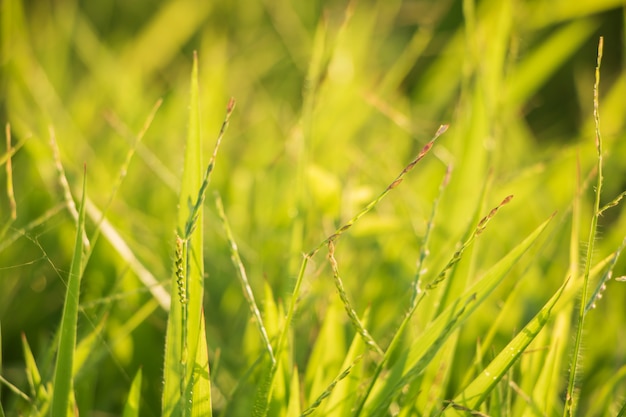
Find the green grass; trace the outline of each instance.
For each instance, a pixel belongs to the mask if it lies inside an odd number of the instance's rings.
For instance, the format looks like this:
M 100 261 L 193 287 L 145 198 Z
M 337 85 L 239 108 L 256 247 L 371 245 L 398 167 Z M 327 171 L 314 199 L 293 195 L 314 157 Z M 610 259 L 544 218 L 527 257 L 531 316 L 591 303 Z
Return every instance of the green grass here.
M 623 206 L 626 172 L 624 33 L 626 11 L 622 1 L 464 1 L 230 2 L 165 1 L 155 4 L 60 1 L 53 4 L 6 0 L 0 5 L 2 73 L 0 104 L 5 139 L 0 158 L 0 415 L 167 416 L 432 416 L 447 415 L 534 416 L 626 416 L 625 273 L 626 218 Z

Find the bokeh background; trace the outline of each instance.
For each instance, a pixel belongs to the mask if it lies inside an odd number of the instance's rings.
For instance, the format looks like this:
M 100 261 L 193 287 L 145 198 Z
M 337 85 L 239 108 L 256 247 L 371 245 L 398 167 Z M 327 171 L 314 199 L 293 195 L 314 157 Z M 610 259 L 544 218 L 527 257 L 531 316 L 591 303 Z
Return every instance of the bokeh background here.
M 49 137 L 54 136 L 71 190 L 77 198 L 86 165 L 88 196 L 129 248 L 132 258 L 120 254 L 120 246 L 102 233 L 86 268 L 83 281 L 81 332 L 106 322 L 77 387 L 81 401 L 97 415 L 114 415 L 124 401 L 132 375 L 142 366 L 144 376 L 142 414 L 159 415 L 164 333 L 167 315 L 138 277 L 138 264 L 167 289 L 172 268 L 178 188 L 182 171 L 193 51 L 198 52 L 203 136 L 208 160 L 230 96 L 238 103 L 217 161 L 210 192 L 220 192 L 256 294 L 262 294 L 266 282 L 279 302 L 288 298 L 302 257 L 383 190 L 445 122 L 451 125 L 431 154 L 375 212 L 362 220 L 338 246 L 338 262 L 357 308 L 372 307 L 371 331 L 384 345 L 407 307 L 407 295 L 432 205 L 447 166 L 453 166 L 452 178 L 435 219 L 430 268 L 443 266 L 474 216 L 483 188 L 489 182 L 489 208 L 509 194 L 515 195 L 479 248 L 479 265 L 489 266 L 556 210 L 557 229 L 541 244 L 540 261 L 520 267 L 530 277 L 522 283 L 515 316 L 502 325 L 500 344 L 505 343 L 561 283 L 573 261 L 568 258 L 572 200 L 594 166 L 593 85 L 599 35 L 605 37 L 599 107 L 605 148 L 604 204 L 626 189 L 626 136 L 625 5 L 623 0 L 343 1 L 42 1 L 2 0 L 1 121 L 10 124 L 13 145 L 24 143 L 11 160 L 18 218 L 11 219 L 8 193 L 0 192 L 0 319 L 2 334 L 2 376 L 26 389 L 21 334 L 29 341 L 44 375 L 51 376 L 53 338 L 59 322 L 74 237 L 74 221 L 66 206 Z M 254 358 L 245 336 L 250 317 L 228 254 L 228 247 L 210 194 L 206 206 L 206 315 L 211 356 L 219 359 L 215 377 L 217 410 Z M 585 357 L 584 384 L 610 377 L 626 361 L 625 286 L 613 281 L 587 326 L 594 335 Z M 308 271 L 296 329 L 298 362 L 305 363 L 328 301 L 336 295 L 322 255 Z M 626 233 L 626 218 L 620 205 L 601 218 L 597 260 L 616 250 Z M 463 338 L 474 341 L 498 309 L 505 290 L 484 308 Z M 581 247 L 588 229 L 593 187 L 584 190 Z M 140 144 L 135 140 L 158 99 L 163 100 Z M 137 149 L 118 191 L 119 172 L 131 149 Z M 20 401 L 2 387 L 2 403 L 16 404 Z M 100 217 L 91 212 L 87 229 L 92 233 Z M 2 169 L 0 190 L 4 190 L 8 174 Z M 625 275 L 624 261 L 619 262 L 616 275 Z

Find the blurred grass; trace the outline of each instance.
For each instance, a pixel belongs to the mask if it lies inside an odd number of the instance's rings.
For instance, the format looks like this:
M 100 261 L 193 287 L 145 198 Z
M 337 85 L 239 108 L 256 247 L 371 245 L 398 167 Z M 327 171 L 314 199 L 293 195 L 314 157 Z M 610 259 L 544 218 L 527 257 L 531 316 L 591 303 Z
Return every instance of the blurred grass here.
M 516 196 L 458 263 L 459 281 L 483 274 L 551 214 L 559 211 L 546 235 L 448 345 L 450 361 L 443 388 L 449 400 L 461 391 L 473 366 L 476 343 L 490 331 L 492 347 L 484 347 L 485 366 L 540 309 L 569 275 L 573 281 L 581 272 L 593 199 L 593 187 L 583 185 L 595 166 L 592 107 L 593 72 L 598 35 L 606 37 L 599 105 L 605 152 L 603 206 L 626 188 L 624 25 L 626 13 L 623 1 L 410 1 L 298 2 L 287 0 L 248 2 L 153 1 L 149 3 L 3 0 L 1 7 L 2 40 L 0 114 L 11 125 L 13 146 L 24 143 L 11 158 L 18 218 L 11 220 L 8 193 L 0 192 L 0 318 L 2 333 L 2 376 L 35 399 L 39 387 L 29 388 L 19 334 L 25 334 L 44 381 L 50 381 L 52 369 L 51 345 L 60 320 L 75 232 L 49 143 L 52 126 L 74 199 L 80 194 L 83 164 L 89 168 L 87 195 L 147 271 L 168 289 L 172 271 L 176 225 L 189 113 L 189 77 L 194 49 L 198 51 L 199 121 L 205 155 L 210 155 L 228 98 L 234 95 L 238 103 L 210 185 L 221 193 L 232 231 L 271 338 L 278 335 L 302 257 L 377 196 L 427 142 L 440 124 L 450 122 L 450 130 L 402 184 L 342 238 L 338 251 L 344 285 L 357 313 L 369 310 L 367 327 L 378 344 L 387 346 L 410 305 L 410 292 L 431 208 L 448 165 L 453 167 L 449 186 L 442 193 L 429 242 L 428 274 L 438 274 L 478 216 L 510 194 Z M 93 337 L 93 347 L 75 381 L 79 406 L 112 414 L 122 411 L 134 376 L 142 368 L 140 415 L 159 415 L 166 313 L 138 278 L 135 264 L 117 253 L 115 244 L 103 232 L 89 259 L 82 282 L 78 341 Z M 255 393 L 256 358 L 264 350 L 230 260 L 229 246 L 213 204 L 206 204 L 204 238 L 206 276 L 204 304 L 208 342 L 215 411 L 233 415 L 249 412 Z M 297 312 L 289 332 L 289 362 L 279 370 L 286 387 L 299 387 L 291 372 L 297 367 L 305 376 L 300 407 L 288 390 L 282 394 L 294 409 L 306 409 L 358 354 L 346 354 L 355 335 L 346 316 L 339 311 L 330 267 L 320 254 L 307 265 Z M 607 382 L 625 366 L 624 285 L 610 280 L 604 297 L 587 317 L 581 384 L 580 415 L 611 412 L 597 409 L 594 398 L 611 390 Z M 605 259 L 619 247 L 626 232 L 626 217 L 620 205 L 601 216 L 593 260 Z M 531 347 L 542 353 L 522 355 L 521 366 L 536 376 L 540 355 L 556 343 L 545 331 Z M 552 383 L 563 388 L 570 338 L 565 336 L 554 363 L 563 362 Z M 2 386 L 3 411 L 26 408 L 24 400 Z M 563 405 L 558 388 L 545 403 L 551 416 Z M 158 99 L 163 101 L 140 144 L 136 140 Z M 117 192 L 115 186 L 130 149 L 137 151 Z M 337 342 L 330 357 L 318 357 L 316 343 Z M 425 392 L 416 395 L 415 405 L 437 409 Z M 554 334 L 560 334 L 570 315 L 547 325 Z M 414 333 L 418 335 L 433 318 L 416 317 Z M 519 385 L 526 394 L 533 393 L 532 377 Z M 614 275 L 625 275 L 626 262 L 618 259 Z M 615 379 L 613 393 L 625 392 L 624 379 Z M 437 379 L 436 365 L 425 373 L 425 382 Z M 86 226 L 90 237 L 99 218 L 92 216 Z M 508 312 L 491 326 L 501 307 Z M 330 328 L 326 315 L 337 317 Z M 8 183 L 3 168 L 0 183 Z

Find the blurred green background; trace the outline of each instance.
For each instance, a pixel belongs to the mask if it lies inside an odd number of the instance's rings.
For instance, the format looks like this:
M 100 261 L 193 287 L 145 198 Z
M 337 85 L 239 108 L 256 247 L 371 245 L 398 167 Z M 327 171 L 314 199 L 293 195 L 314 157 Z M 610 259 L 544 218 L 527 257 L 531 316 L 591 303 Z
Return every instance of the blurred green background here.
M 278 301 L 288 298 L 303 252 L 309 251 L 382 191 L 444 122 L 452 125 L 425 161 L 339 244 L 337 257 L 352 299 L 360 311 L 372 307 L 371 331 L 385 345 L 408 305 L 407 295 L 432 204 L 447 166 L 453 165 L 452 179 L 436 217 L 429 268 L 441 268 L 473 218 L 484 185 L 490 181 L 485 213 L 509 194 L 515 195 L 476 250 L 479 271 L 489 267 L 553 211 L 558 211 L 555 229 L 540 247 L 539 261 L 519 267 L 527 274 L 514 317 L 502 324 L 501 345 L 527 320 L 564 279 L 569 266 L 570 205 L 577 192 L 577 172 L 584 181 L 595 164 L 592 93 L 599 35 L 605 38 L 599 113 L 606 152 L 604 204 L 626 189 L 626 137 L 625 4 L 623 0 L 351 1 L 113 1 L 103 2 L 2 0 L 1 120 L 10 123 L 13 145 L 25 142 L 11 160 L 18 218 L 11 220 L 7 192 L 0 193 L 0 319 L 2 334 L 2 376 L 26 389 L 20 334 L 25 335 L 48 378 L 52 369 L 50 349 L 59 322 L 73 242 L 74 221 L 66 208 L 49 141 L 53 131 L 68 180 L 76 199 L 85 165 L 88 196 L 127 244 L 135 259 L 124 257 L 105 234 L 100 237 L 84 273 L 80 329 L 85 334 L 99 323 L 106 323 L 76 387 L 95 415 L 114 415 L 124 401 L 133 374 L 144 368 L 143 414 L 158 415 L 166 314 L 137 277 L 139 263 L 167 289 L 172 268 L 178 187 L 183 159 L 193 50 L 199 55 L 202 123 L 207 162 L 231 95 L 238 103 L 218 158 L 211 188 L 221 194 L 254 290 L 260 296 L 267 281 Z M 217 391 L 226 398 L 256 356 L 247 354 L 244 333 L 250 318 L 210 195 L 206 205 L 206 320 L 211 357 L 220 359 L 214 375 Z M 585 358 L 584 384 L 607 378 L 626 361 L 625 286 L 611 281 L 605 297 L 587 323 L 592 336 Z M 325 260 L 319 255 L 308 272 L 295 329 L 298 361 L 306 363 L 310 344 L 335 290 Z M 626 217 L 620 205 L 601 218 L 597 260 L 616 249 L 626 233 Z M 109 205 L 122 165 L 153 106 L 164 99 L 140 144 L 121 187 Z M 506 288 L 478 316 L 463 336 L 471 347 L 506 295 Z M 586 239 L 592 196 L 591 186 L 584 191 L 581 244 Z M 2 387 L 2 403 L 19 401 Z M 91 214 L 87 227 L 91 234 L 99 217 Z M 0 181 L 4 190 L 8 174 L 2 169 Z M 616 274 L 626 274 L 622 260 Z M 225 401 L 216 395 L 216 410 Z

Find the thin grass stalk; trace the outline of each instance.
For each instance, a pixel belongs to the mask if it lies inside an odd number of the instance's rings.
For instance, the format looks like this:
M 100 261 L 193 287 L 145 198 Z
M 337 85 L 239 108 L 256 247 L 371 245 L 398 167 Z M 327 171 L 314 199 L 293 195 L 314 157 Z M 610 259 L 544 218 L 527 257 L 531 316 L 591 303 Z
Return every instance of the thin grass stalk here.
M 239 253 L 238 247 L 235 241 L 227 218 L 225 213 L 223 204 L 219 194 L 216 194 L 216 204 L 217 210 L 227 236 L 231 253 L 231 258 L 238 273 L 244 296 L 256 321 L 257 327 L 263 341 L 271 359 L 272 365 L 276 363 L 276 359 L 268 335 L 267 331 L 263 323 L 262 317 L 255 300 L 253 292 L 248 279 L 247 274 Z
M 328 242 L 328 252 L 329 250 L 328 258 L 330 262 L 336 287 L 338 291 L 340 298 L 349 317 L 351 322 L 363 340 L 366 345 L 380 355 L 383 356 L 384 352 L 375 341 L 369 332 L 364 326 L 354 308 L 349 300 L 338 271 L 338 267 L 337 262 L 334 256 L 335 248 L 333 241 L 332 240 Z
M 403 390 L 403 388 L 411 384 L 415 379 L 421 375 L 427 365 L 441 348 L 450 335 L 467 316 L 466 311 L 474 311 L 477 299 L 476 292 L 461 300 L 450 310 L 451 314 L 448 318 L 447 323 L 440 328 L 440 332 L 433 337 L 432 343 L 428 343 L 424 353 L 403 375 L 395 375 L 399 378 L 389 382 L 389 388 L 385 389 L 386 393 L 377 397 L 370 408 L 366 410 L 364 415 L 368 416 L 373 415 L 380 415 L 389 405 L 393 397 Z M 377 381 L 373 378 L 373 382 L 369 387 L 358 406 L 354 416 L 360 416 L 367 404 L 368 397 L 372 392 L 373 384 Z
M 410 307 L 409 311 L 415 310 L 417 299 L 421 292 L 420 284 L 422 275 L 425 273 L 424 262 L 430 253 L 429 246 L 431 232 L 434 226 L 434 221 L 438 208 L 441 197 L 450 180 L 452 169 L 452 165 L 448 165 L 445 175 L 439 187 L 438 194 L 433 203 L 430 217 L 427 223 L 426 230 L 423 238 L 418 261 L 416 273 L 413 283 L 413 291 L 410 303 Z
M 390 191 L 398 186 L 403 180 L 405 175 L 412 170 L 419 161 L 423 159 L 433 146 L 436 139 L 448 130 L 449 125 L 445 124 L 440 126 L 434 136 L 422 149 L 419 153 L 400 173 L 391 184 L 389 184 L 383 192 L 375 199 L 368 204 L 352 218 L 323 241 L 314 249 L 307 254 L 308 257 L 312 257 L 324 246 L 330 242 L 336 240 L 349 229 L 362 217 L 374 208 Z
M 86 167 L 83 182 L 81 202 L 78 213 L 74 252 L 68 276 L 67 289 L 60 329 L 60 335 L 54 377 L 54 386 L 51 404 L 51 417 L 67 417 L 70 406 L 70 402 L 73 395 L 73 385 L 74 357 L 76 342 L 80 287 L 83 269 L 83 250 L 81 240 L 84 235 L 85 213 L 86 178 Z
M 6 161 L 7 191 L 7 197 L 9 201 L 10 211 L 10 216 L 12 220 L 16 220 L 17 216 L 17 205 L 14 192 L 13 183 L 13 176 L 11 154 L 12 150 L 11 135 L 11 130 L 10 125 L 8 122 L 6 125 L 6 147 L 8 156 Z
M 94 218 L 95 224 L 95 229 L 93 234 L 91 237 L 91 246 L 94 247 L 99 237 L 101 230 L 101 226 L 105 219 L 106 215 L 116 196 L 127 174 L 129 167 L 137 148 L 153 121 L 155 116 L 163 101 L 162 99 L 159 99 L 152 108 L 146 119 L 142 128 L 136 136 L 134 136 L 134 141 L 131 147 L 127 153 L 124 161 L 119 169 L 119 173 L 113 185 L 108 199 L 100 213 L 100 218 L 96 221 Z M 88 261 L 93 249 L 90 249 L 85 256 Z
M 311 414 L 321 405 L 323 401 L 331 395 L 335 387 L 340 381 L 344 379 L 350 374 L 352 370 L 361 360 L 363 356 L 359 354 L 354 360 L 343 372 L 336 377 L 320 395 L 311 405 L 301 413 L 301 417 L 307 416 Z
M 8 229 L 12 223 L 8 222 L 0 231 L 0 253 L 9 247 L 22 236 L 27 236 L 27 232 L 35 229 L 40 226 L 63 210 L 68 206 L 64 203 L 58 203 L 57 205 L 50 208 L 40 216 L 30 222 L 7 237 L 5 236 Z
M 595 142 L 597 154 L 597 181 L 595 191 L 595 198 L 589 234 L 583 279 L 582 293 L 580 301 L 579 312 L 577 322 L 577 329 L 574 347 L 564 410 L 563 416 L 571 416 L 575 415 L 577 398 L 575 393 L 576 385 L 576 381 L 580 359 L 580 353 L 582 342 L 586 312 L 586 304 L 588 300 L 589 282 L 590 273 L 597 227 L 598 219 L 600 212 L 600 199 L 603 181 L 603 173 L 602 138 L 600 132 L 599 107 L 599 93 L 600 71 L 603 49 L 603 37 L 600 37 L 598 45 L 597 63 L 595 71 L 595 81 L 593 91 L 593 96 L 595 132 Z

